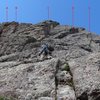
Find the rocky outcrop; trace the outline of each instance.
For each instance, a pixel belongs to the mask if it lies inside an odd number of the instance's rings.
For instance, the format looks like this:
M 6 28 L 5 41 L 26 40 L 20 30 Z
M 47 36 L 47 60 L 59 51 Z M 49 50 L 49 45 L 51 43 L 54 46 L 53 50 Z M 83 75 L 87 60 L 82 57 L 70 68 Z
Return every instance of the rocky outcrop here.
M 83 57 L 80 59 L 76 59 L 73 61 L 69 62 L 72 74 L 73 74 L 73 79 L 76 93 L 77 97 L 81 100 L 99 100 L 100 98 L 100 53 L 94 53 L 92 54 L 91 54 L 87 56 Z
M 99 100 L 100 98 L 100 60 L 99 62 L 100 56 L 100 36 L 88 32 L 83 28 L 76 27 L 72 28 L 71 26 L 61 25 L 57 22 L 49 20 L 34 25 L 29 23 L 30 24 L 22 23 L 10 22 L 0 24 L 0 49 L 1 47 L 0 54 L 0 97 L 9 99 L 18 100 Z M 45 44 L 43 43 L 47 43 L 53 47 L 54 47 L 54 51 L 52 53 L 52 58 L 41 61 L 39 59 L 39 51 L 42 44 Z
M 55 98 L 53 94 L 54 91 L 55 93 L 55 72 L 56 68 L 55 68 L 57 61 L 57 59 L 50 59 L 52 60 L 36 63 L 23 64 L 23 63 L 18 65 L 18 64 L 16 61 L 17 65 L 13 66 L 10 65 L 13 63 L 14 64 L 16 62 L 9 63 L 11 62 L 8 62 L 8 67 L 6 64 L 6 67 L 0 70 L 0 84 L 1 82 L 0 87 L 1 87 L 0 89 L 0 93 L 12 92 L 14 91 L 16 94 L 17 92 L 18 98 L 16 99 L 21 100 L 37 100 L 42 97 Z M 5 63 L 4 63 L 1 65 L 5 65 Z

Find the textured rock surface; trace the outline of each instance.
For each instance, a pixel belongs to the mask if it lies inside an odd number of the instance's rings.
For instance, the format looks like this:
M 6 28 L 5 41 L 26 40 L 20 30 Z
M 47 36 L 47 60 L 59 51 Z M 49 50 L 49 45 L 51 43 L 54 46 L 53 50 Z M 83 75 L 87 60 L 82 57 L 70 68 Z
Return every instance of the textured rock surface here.
M 100 53 L 91 53 L 93 54 L 80 58 L 82 59 L 76 59 L 73 61 L 72 61 L 69 63 L 71 68 L 71 71 L 73 75 L 73 79 L 74 83 L 77 96 L 79 98 L 83 100 L 83 99 L 86 100 L 99 100 L 100 98 Z
M 30 99 L 28 98 L 31 98 L 35 100 L 36 100 L 40 97 L 42 96 L 45 97 L 52 97 L 54 98 L 52 94 L 52 91 L 55 91 L 55 76 L 54 78 L 56 68 L 55 68 L 57 61 L 57 59 L 50 59 L 52 60 L 36 63 L 22 64 L 12 67 L 9 61 L 8 63 L 9 65 L 7 66 L 6 64 L 6 68 L 0 70 L 0 83 L 3 83 L 1 84 L 0 85 L 0 93 L 10 91 L 8 90 L 13 91 L 17 91 L 15 92 L 19 93 L 19 98 L 17 99 L 25 100 L 24 96 L 25 98 L 26 96 L 26 100 Z M 14 61 L 13 63 L 15 63 Z
M 58 99 L 57 97 L 57 100 L 76 100 L 75 97 L 75 93 L 73 89 L 74 88 L 69 87 L 71 86 L 65 85 L 67 86 L 58 86 L 57 95 Z
M 11 97 L 13 97 L 13 100 L 100 100 L 100 45 L 100 36 L 91 33 L 86 31 L 84 28 L 75 27 L 74 29 L 70 26 L 63 26 L 56 22 L 49 20 L 51 21 L 45 21 L 34 25 L 32 24 L 18 23 L 14 22 L 8 23 L 4 23 L 0 24 L 0 79 L 0 96 Z M 40 62 L 38 54 L 40 49 L 40 48 L 43 43 L 47 43 L 52 46 L 54 47 L 54 51 L 52 53 L 52 59 L 45 60 Z

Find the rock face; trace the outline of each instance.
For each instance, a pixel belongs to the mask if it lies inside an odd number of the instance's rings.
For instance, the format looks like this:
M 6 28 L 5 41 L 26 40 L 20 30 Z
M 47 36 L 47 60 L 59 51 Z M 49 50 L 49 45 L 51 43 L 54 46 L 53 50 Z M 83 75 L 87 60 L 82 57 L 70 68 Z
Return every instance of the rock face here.
M 55 67 L 57 62 L 57 59 L 52 59 L 47 62 L 43 61 L 45 62 L 34 63 L 33 65 L 33 63 L 25 64 L 21 63 L 15 67 L 10 66 L 16 62 L 9 62 L 7 66 L 6 65 L 5 69 L 1 69 L 0 72 L 0 77 L 3 78 L 0 82 L 3 83 L 0 86 L 1 87 L 3 88 L 0 88 L 0 93 L 2 92 L 6 93 L 4 92 L 10 91 L 12 92 L 13 91 L 18 93 L 19 97 L 18 99 L 21 100 L 30 100 L 29 98 L 36 100 L 40 97 L 42 96 L 43 97 L 52 97 L 54 98 L 52 94 L 53 91 L 55 91 L 55 79 L 54 74 L 55 76 L 55 69 L 56 71 Z M 3 62 L 2 65 L 4 64 Z
M 100 98 L 100 53 L 93 53 L 89 55 L 81 58 L 82 59 L 77 58 L 79 59 L 75 59 L 75 60 L 70 62 L 71 71 L 73 74 L 73 79 L 75 87 L 76 93 L 78 98 L 84 100 L 99 100 Z
M 3 97 L 1 98 L 12 100 L 100 100 L 100 36 L 88 32 L 83 28 L 76 27 L 72 28 L 71 26 L 63 26 L 61 25 L 57 22 L 49 20 L 50 21 L 46 21 L 33 25 L 34 24 L 19 23 L 21 24 L 14 22 L 4 23 L 0 24 L 0 49 L 1 47 L 0 54 L 0 98 Z M 49 43 L 48 44 L 54 47 L 54 51 L 52 53 L 52 58 L 46 60 L 40 61 L 38 55 L 41 45 L 45 43 Z

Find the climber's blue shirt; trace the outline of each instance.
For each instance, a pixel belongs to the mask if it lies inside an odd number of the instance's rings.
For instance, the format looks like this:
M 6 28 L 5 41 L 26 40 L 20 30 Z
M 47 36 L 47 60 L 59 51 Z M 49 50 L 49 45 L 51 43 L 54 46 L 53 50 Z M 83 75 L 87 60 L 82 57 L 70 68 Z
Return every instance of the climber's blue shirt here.
M 44 52 L 48 53 L 48 45 L 46 44 L 44 45 L 42 45 L 42 49 L 40 53 L 41 54 Z

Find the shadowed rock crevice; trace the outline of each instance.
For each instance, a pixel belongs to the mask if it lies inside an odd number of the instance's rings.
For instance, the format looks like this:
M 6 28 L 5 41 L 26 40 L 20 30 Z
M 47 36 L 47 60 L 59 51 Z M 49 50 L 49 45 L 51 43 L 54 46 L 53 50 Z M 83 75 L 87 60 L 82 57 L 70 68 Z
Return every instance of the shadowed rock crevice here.
M 57 100 L 57 94 L 58 84 L 58 80 L 57 75 L 59 68 L 60 60 L 58 60 L 56 65 L 55 68 L 56 68 L 55 75 L 55 100 Z
M 98 89 L 94 90 L 91 94 L 90 93 L 91 99 L 98 100 L 100 99 L 100 90 Z
M 82 93 L 80 97 L 76 98 L 79 100 L 89 100 L 88 97 L 88 96 L 87 92 L 83 92 L 85 93 Z
M 89 52 L 93 52 L 91 49 L 91 47 L 87 45 L 85 46 L 86 45 L 82 46 L 82 45 L 79 47 Z
M 59 62 L 56 68 L 56 76 L 55 74 L 56 78 L 55 76 L 56 81 L 55 79 L 56 87 L 55 85 L 56 89 L 56 99 L 54 100 L 61 100 L 59 99 L 64 100 L 62 99 L 69 100 L 76 100 L 74 89 L 73 78 L 72 79 L 72 74 L 70 70 L 69 64 L 65 62 L 61 63 L 63 62 L 59 60 Z

